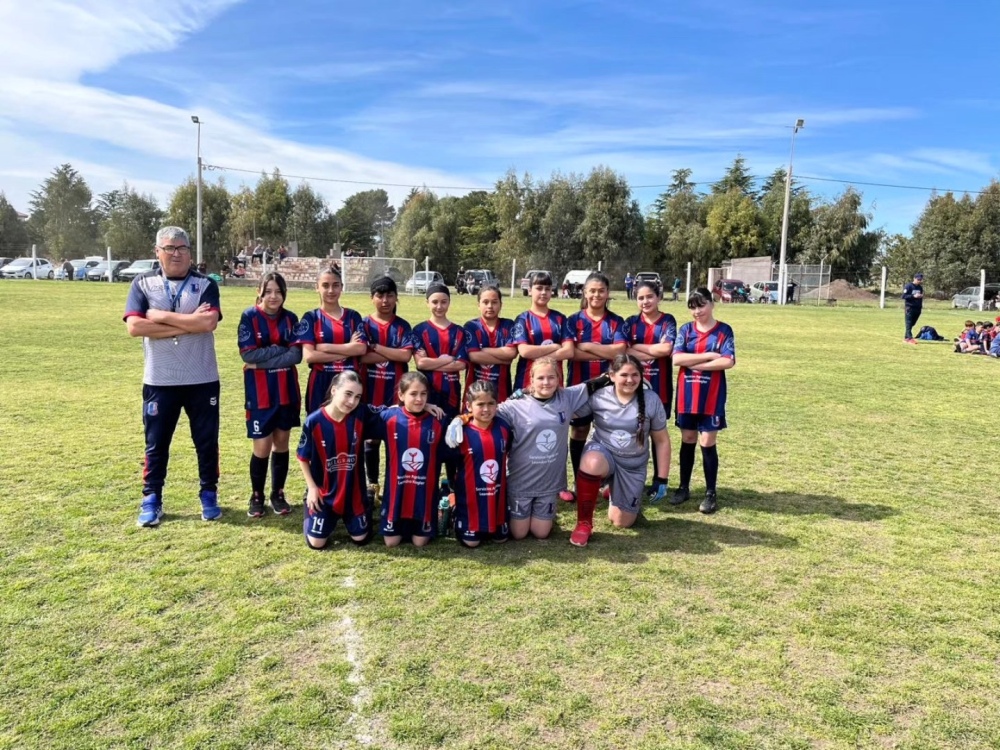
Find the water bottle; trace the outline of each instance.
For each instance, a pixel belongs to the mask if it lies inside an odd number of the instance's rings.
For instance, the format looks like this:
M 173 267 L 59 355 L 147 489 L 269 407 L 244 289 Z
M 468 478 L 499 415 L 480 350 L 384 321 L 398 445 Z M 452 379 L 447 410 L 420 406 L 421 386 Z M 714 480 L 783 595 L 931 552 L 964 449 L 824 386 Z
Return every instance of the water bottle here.
M 452 509 L 449 498 L 449 488 L 447 480 L 445 479 L 441 481 L 440 489 L 441 493 L 438 505 L 438 537 L 444 537 L 451 536 Z

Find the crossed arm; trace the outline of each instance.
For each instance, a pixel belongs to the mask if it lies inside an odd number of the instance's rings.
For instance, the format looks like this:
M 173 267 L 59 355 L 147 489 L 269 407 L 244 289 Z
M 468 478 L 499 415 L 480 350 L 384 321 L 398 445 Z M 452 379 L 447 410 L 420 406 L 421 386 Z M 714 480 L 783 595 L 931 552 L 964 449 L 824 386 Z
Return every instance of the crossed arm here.
M 214 332 L 218 324 L 219 312 L 207 303 L 202 303 L 193 313 L 182 313 L 153 309 L 147 310 L 145 316 L 131 315 L 126 322 L 129 335 L 135 337 L 143 337 L 153 339 L 162 339 L 191 334 Z

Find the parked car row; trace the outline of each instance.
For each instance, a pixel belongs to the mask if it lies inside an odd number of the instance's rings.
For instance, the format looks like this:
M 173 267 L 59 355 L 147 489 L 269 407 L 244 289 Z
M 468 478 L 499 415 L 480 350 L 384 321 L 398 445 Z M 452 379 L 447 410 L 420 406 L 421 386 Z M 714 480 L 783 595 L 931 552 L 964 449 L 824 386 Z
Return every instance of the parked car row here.
M 25 278 L 44 279 L 54 279 L 55 270 L 51 262 L 44 258 L 21 257 L 21 258 L 11 259 L 0 268 L 0 277 L 8 279 L 21 279 Z
M 139 274 L 159 269 L 160 265 L 158 260 L 139 260 L 132 262 L 125 260 L 113 261 L 109 264 L 107 260 L 92 257 L 68 261 L 73 269 L 73 280 L 103 281 L 108 282 L 110 272 L 111 281 L 121 281 L 130 282 Z M 61 263 L 57 268 L 48 259 L 24 257 L 20 258 L 0 258 L 0 278 L 17 279 L 35 279 L 66 280 L 66 274 Z

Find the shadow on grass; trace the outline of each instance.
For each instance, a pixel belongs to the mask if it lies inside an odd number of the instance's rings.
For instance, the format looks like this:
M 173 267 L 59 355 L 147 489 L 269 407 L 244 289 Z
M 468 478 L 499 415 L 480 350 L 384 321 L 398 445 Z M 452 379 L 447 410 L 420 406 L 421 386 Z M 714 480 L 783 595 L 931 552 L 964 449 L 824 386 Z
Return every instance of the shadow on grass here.
M 518 566 L 542 560 L 575 564 L 590 557 L 623 564 L 643 563 L 653 554 L 676 552 L 684 554 L 717 554 L 730 547 L 761 546 L 784 548 L 798 546 L 794 537 L 772 532 L 726 525 L 723 517 L 692 519 L 672 508 L 650 510 L 650 517 L 641 517 L 631 529 L 614 529 L 606 520 L 606 503 L 597 512 L 595 532 L 590 544 L 584 549 L 571 546 L 568 540 L 576 517 L 572 509 L 561 514 L 557 525 L 548 539 L 538 540 L 531 537 L 524 540 L 501 543 L 488 542 L 475 549 L 465 549 L 453 538 L 436 539 L 427 547 L 419 549 L 407 543 L 392 549 L 385 546 L 378 535 L 368 545 L 359 548 L 350 543 L 342 526 L 338 525 L 322 554 L 342 552 L 449 560 L 461 558 L 480 563 Z M 235 526 L 260 528 L 302 536 L 302 509 L 297 509 L 290 517 L 280 518 L 272 515 L 261 519 L 249 519 L 234 512 L 224 514 L 220 522 Z
M 795 547 L 798 543 L 795 537 L 726 523 L 727 509 L 791 515 L 821 515 L 850 522 L 873 522 L 898 514 L 898 510 L 889 506 L 847 502 L 834 496 L 787 493 L 762 493 L 743 489 L 719 488 L 721 510 L 715 515 L 706 517 L 698 513 L 699 494 L 682 506 L 662 505 L 648 508 L 632 529 L 615 529 L 606 521 L 607 503 L 602 503 L 597 510 L 595 535 L 586 549 L 575 548 L 567 542 L 575 521 L 575 511 L 571 505 L 560 510 L 552 535 L 546 540 L 527 539 L 499 544 L 488 542 L 475 549 L 464 549 L 452 538 L 436 539 L 426 548 L 418 549 L 409 544 L 389 550 L 378 535 L 366 546 L 359 548 L 350 543 L 342 526 L 338 524 L 324 553 L 348 550 L 354 553 L 451 559 L 466 558 L 486 564 L 521 565 L 541 559 L 556 562 L 578 562 L 583 558 L 598 558 L 625 564 L 643 563 L 652 554 L 673 553 L 715 555 L 729 547 L 760 546 L 779 548 Z M 261 519 L 249 519 L 242 508 L 227 508 L 219 523 L 240 527 L 287 533 L 302 537 L 302 506 L 295 505 L 290 516 L 280 517 L 270 513 Z
M 723 509 L 727 507 L 769 513 L 789 515 L 824 515 L 832 518 L 856 522 L 869 522 L 882 520 L 899 514 L 899 510 L 891 506 L 862 503 L 851 503 L 841 498 L 832 496 L 778 492 L 763 493 L 743 488 L 719 488 L 718 493 L 720 505 Z M 692 499 L 687 503 L 674 509 L 683 512 L 696 513 L 700 497 L 693 494 Z

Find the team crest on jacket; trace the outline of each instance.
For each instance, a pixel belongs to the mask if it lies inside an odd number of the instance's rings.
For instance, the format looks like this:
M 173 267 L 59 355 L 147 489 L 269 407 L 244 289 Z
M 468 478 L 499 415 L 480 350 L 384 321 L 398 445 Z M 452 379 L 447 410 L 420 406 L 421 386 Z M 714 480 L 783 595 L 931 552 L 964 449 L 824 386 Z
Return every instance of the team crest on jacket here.
M 327 459 L 327 472 L 332 473 L 343 470 L 349 471 L 353 469 L 357 460 L 355 455 L 346 453 L 339 453 Z
M 611 433 L 611 440 L 620 448 L 625 448 L 629 443 L 633 441 L 634 436 L 622 430 L 616 430 Z
M 401 461 L 403 468 L 408 472 L 417 472 L 424 466 L 425 458 L 421 450 L 414 448 L 404 451 Z
M 497 461 L 492 459 L 489 459 L 482 464 L 479 470 L 479 473 L 482 480 L 488 484 L 495 484 L 499 475 L 499 465 Z
M 555 449 L 557 442 L 556 433 L 552 430 L 543 430 L 536 438 L 536 446 L 538 450 L 544 453 L 550 453 Z
M 250 329 L 247 325 L 241 323 L 238 328 L 238 338 L 240 342 L 246 342 L 252 340 L 252 333 Z
M 301 336 L 305 334 L 309 331 L 309 323 L 306 319 L 298 322 L 295 326 L 292 333 L 296 336 Z

